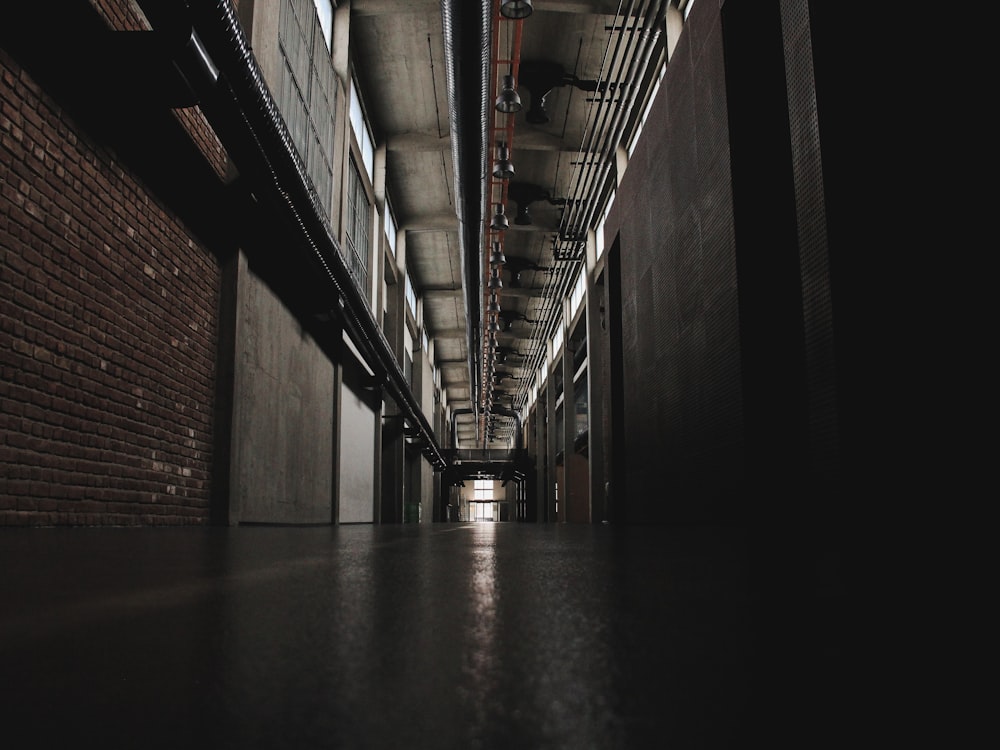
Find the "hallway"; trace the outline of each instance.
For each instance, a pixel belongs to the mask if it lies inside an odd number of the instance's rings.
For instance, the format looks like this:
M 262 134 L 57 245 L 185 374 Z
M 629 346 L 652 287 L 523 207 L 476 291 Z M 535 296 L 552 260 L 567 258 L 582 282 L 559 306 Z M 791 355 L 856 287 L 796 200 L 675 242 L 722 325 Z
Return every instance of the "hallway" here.
M 50 747 L 67 732 L 100 747 L 245 748 L 554 748 L 745 747 L 751 711 L 767 710 L 755 723 L 773 740 L 779 725 L 767 728 L 777 708 L 783 732 L 789 729 L 787 686 L 769 684 L 777 662 L 762 670 L 754 654 L 784 611 L 760 609 L 745 535 L 736 530 L 482 523 L 462 525 L 30 530 L 7 535 L 1 549 L 3 704 L 11 722 L 31 729 L 20 748 Z M 834 724 L 809 724 L 809 748 L 833 738 Z

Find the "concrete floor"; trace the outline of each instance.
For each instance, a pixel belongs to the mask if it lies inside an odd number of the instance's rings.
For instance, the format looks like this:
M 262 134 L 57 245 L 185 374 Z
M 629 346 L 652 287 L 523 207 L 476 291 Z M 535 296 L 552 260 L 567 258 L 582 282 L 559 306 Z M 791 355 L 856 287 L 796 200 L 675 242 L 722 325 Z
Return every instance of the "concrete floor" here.
M 801 747 L 839 746 L 849 712 L 828 702 L 840 683 L 824 676 L 822 694 L 803 684 L 782 684 L 796 660 L 782 651 L 788 611 L 760 594 L 744 533 L 731 530 L 482 524 L 205 529 L 16 529 L 0 533 L 0 661 L 3 673 L 0 701 L 5 737 L 13 726 L 25 731 L 16 748 L 65 746 L 66 735 L 103 748 L 656 748 L 747 747 L 754 732 Z M 811 641 L 810 664 L 828 668 L 837 661 L 837 648 L 800 634 L 795 642 Z

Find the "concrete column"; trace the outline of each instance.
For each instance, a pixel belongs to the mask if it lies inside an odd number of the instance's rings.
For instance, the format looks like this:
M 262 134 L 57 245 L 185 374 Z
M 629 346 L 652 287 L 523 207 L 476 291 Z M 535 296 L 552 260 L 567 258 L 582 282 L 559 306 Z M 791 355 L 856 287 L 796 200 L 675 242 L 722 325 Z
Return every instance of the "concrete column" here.
M 385 405 L 381 421 L 380 460 L 380 504 L 377 520 L 382 523 L 401 523 L 403 519 L 403 494 L 405 482 L 405 440 L 401 413 L 394 402 L 388 401 Z M 404 361 L 405 294 L 406 232 L 401 230 L 397 235 L 394 283 L 386 285 L 386 313 L 384 323 L 384 333 L 399 364 Z
M 414 344 L 413 357 L 413 390 L 425 416 L 431 423 L 433 415 L 433 384 L 431 380 L 431 368 L 429 352 L 425 352 L 422 345 L 422 336 L 419 330 Z M 429 522 L 433 516 L 433 471 L 429 463 L 420 456 L 413 474 L 412 501 L 420 505 L 420 520 Z M 418 300 L 418 327 L 422 328 L 422 300 Z
M 405 462 L 405 437 L 403 431 L 403 416 L 392 401 L 387 401 L 381 422 L 381 499 L 378 519 L 379 523 L 402 523 L 403 519 Z
M 334 70 L 346 88 L 349 88 L 350 74 L 350 67 L 349 48 L 351 11 L 350 2 L 337 2 L 334 12 L 333 39 L 333 58 Z
M 281 75 L 281 58 L 279 48 L 280 0 L 254 0 L 250 2 L 240 2 L 238 6 L 238 14 L 246 32 L 252 41 L 254 56 L 269 87 L 274 91 L 280 91 Z

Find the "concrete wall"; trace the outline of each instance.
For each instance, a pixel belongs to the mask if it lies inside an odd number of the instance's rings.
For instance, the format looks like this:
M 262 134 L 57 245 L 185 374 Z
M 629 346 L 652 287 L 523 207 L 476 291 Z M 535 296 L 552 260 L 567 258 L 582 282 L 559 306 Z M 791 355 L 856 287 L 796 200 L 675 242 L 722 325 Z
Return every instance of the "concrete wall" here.
M 428 417 L 428 421 L 433 420 L 434 410 L 434 387 L 431 363 L 432 353 L 419 348 L 421 344 L 418 339 L 418 351 L 414 352 L 414 390 L 424 413 Z M 422 522 L 430 522 L 434 520 L 434 487 L 433 468 L 426 460 L 420 459 L 418 472 L 417 497 L 420 507 L 419 517 Z
M 333 485 L 334 394 L 335 368 L 325 354 L 266 285 L 241 260 L 237 297 L 236 362 L 233 400 L 230 522 L 329 523 L 332 519 Z
M 369 523 L 374 521 L 376 432 L 376 415 L 370 403 L 372 395 L 364 389 L 365 373 L 360 364 L 350 356 L 346 356 L 340 395 L 340 406 L 339 505 L 339 522 L 344 523 Z

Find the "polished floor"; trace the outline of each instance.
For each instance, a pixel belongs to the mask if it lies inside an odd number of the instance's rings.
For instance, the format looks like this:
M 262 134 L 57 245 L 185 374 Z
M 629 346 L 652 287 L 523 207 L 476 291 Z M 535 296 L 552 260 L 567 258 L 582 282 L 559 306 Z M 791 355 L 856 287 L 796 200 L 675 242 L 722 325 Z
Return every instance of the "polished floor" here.
M 810 573 L 807 616 L 797 593 L 758 583 L 772 560 L 755 556 L 753 542 L 740 530 L 476 523 L 413 526 L 253 527 L 226 529 L 31 529 L 0 532 L 0 705 L 6 737 L 13 725 L 25 731 L 16 748 L 67 747 L 66 740 L 104 748 L 665 748 L 862 746 L 857 742 L 842 743 L 853 712 L 838 675 L 837 627 L 812 627 L 808 622 L 836 620 L 840 598 L 821 573 Z

